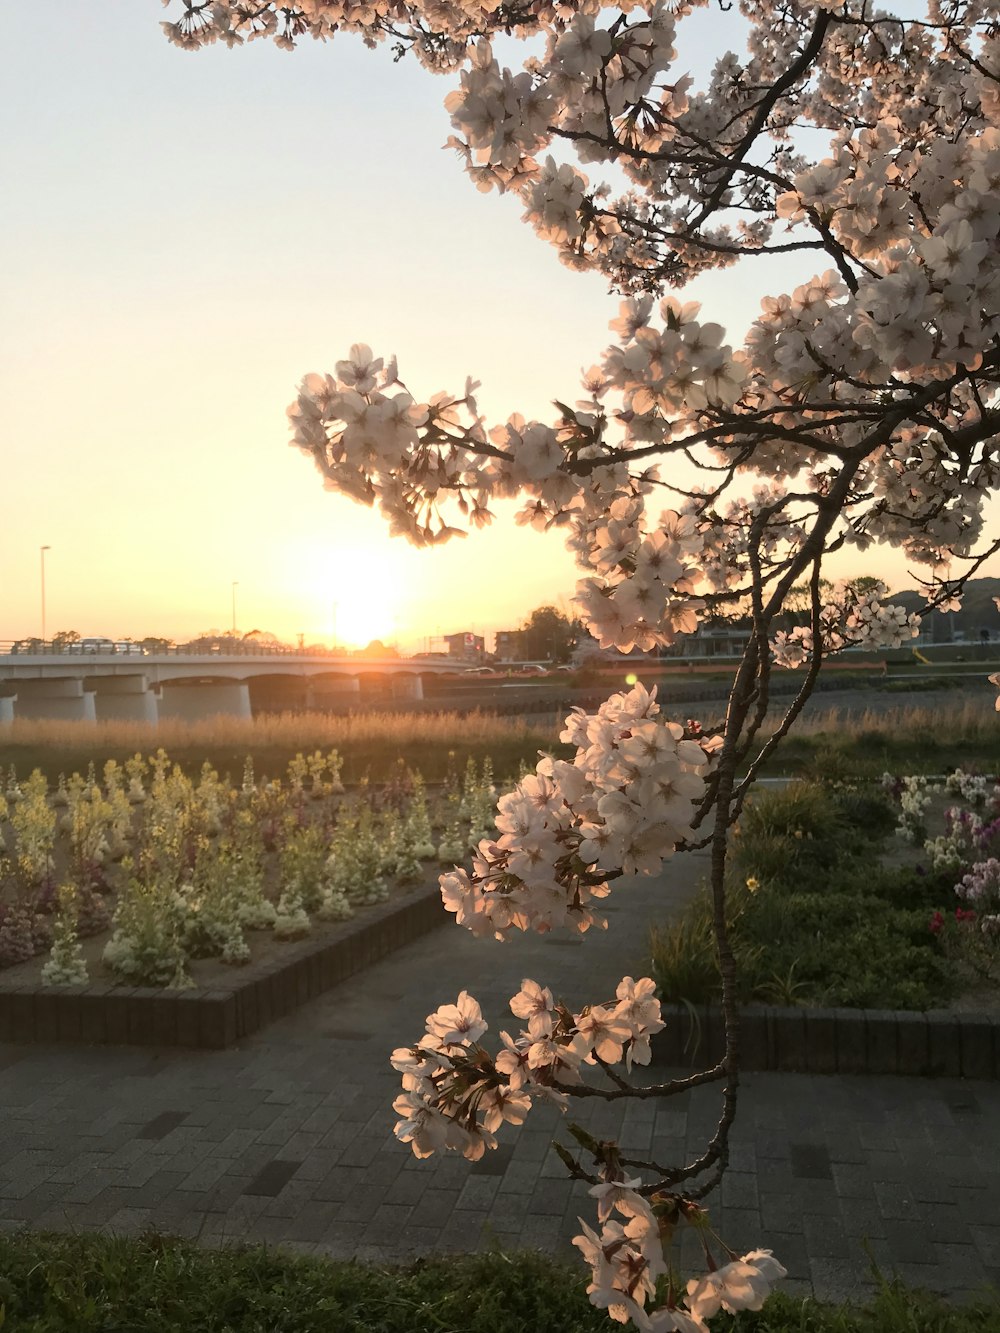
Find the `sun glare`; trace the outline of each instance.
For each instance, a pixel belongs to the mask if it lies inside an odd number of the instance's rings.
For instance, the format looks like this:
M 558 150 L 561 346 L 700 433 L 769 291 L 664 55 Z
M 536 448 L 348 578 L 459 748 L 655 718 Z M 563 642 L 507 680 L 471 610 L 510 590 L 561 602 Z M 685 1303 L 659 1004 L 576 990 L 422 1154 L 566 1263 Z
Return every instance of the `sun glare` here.
M 375 639 L 388 645 L 394 643 L 405 629 L 410 577 L 406 567 L 407 551 L 398 552 L 386 544 L 354 548 L 349 552 L 328 548 L 318 550 L 308 566 L 316 572 L 309 585 L 310 600 L 317 610 L 316 622 L 323 627 L 323 637 L 336 646 L 353 649 L 365 647 Z
M 383 600 L 367 594 L 365 588 L 355 587 L 337 589 L 337 596 L 332 609 L 330 638 L 339 646 L 350 648 L 362 648 L 377 639 L 389 645 L 396 636 L 396 614 Z

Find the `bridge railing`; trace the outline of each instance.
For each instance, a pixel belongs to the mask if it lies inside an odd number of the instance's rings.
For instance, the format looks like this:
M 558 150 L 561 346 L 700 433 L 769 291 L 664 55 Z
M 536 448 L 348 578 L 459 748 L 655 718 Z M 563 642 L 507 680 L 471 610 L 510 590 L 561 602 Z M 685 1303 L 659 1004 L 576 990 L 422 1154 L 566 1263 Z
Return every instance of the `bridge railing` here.
M 18 640 L 0 640 L 0 656 L 49 656 L 63 658 L 69 657 L 112 656 L 129 658 L 156 657 L 263 657 L 286 656 L 292 658 L 328 657 L 339 660 L 348 659 L 366 661 L 367 654 L 319 646 L 307 647 L 223 640 L 217 644 L 170 644 L 147 646 L 129 642 L 103 642 L 95 646 L 93 641 L 83 640 L 71 643 L 31 638 Z M 428 664 L 440 667 L 451 664 L 439 661 Z M 457 663 L 454 668 L 460 671 L 462 664 Z M 411 660 L 400 656 L 399 661 Z M 389 658 L 378 658 L 384 662 Z
M 236 642 L 213 645 L 183 644 L 159 644 L 149 647 L 135 643 L 101 643 L 97 645 L 84 640 L 70 643 L 32 638 L 17 640 L 0 640 L 0 655 L 67 656 L 223 656 L 323 656 L 340 657 L 349 655 L 345 651 L 319 647 L 301 648 L 278 644 L 261 644 Z

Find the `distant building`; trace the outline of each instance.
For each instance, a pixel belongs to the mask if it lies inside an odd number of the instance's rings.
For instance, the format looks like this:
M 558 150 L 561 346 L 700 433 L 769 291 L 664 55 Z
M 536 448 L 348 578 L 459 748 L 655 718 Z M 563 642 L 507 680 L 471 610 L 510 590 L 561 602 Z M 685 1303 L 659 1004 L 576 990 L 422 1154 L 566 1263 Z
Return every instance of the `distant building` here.
M 447 645 L 449 659 L 473 663 L 481 662 L 485 654 L 485 641 L 483 637 L 470 632 L 463 632 L 444 636 L 444 640 Z
M 749 638 L 749 629 L 739 626 L 709 626 L 701 627 L 693 634 L 679 635 L 670 645 L 645 651 L 635 648 L 624 654 L 615 649 L 601 649 L 599 641 L 587 634 L 580 639 L 573 653 L 572 662 L 575 667 L 591 662 L 615 663 L 630 660 L 654 661 L 659 659 L 720 658 L 738 657 L 745 651 Z
M 686 658 L 737 657 L 745 653 L 750 637 L 750 629 L 739 626 L 717 626 L 707 625 L 699 628 L 695 633 L 678 637 L 676 648 L 676 655 Z
M 524 633 L 521 629 L 510 631 L 497 631 L 495 637 L 495 655 L 500 662 L 516 662 L 526 660 L 526 653 L 524 645 Z

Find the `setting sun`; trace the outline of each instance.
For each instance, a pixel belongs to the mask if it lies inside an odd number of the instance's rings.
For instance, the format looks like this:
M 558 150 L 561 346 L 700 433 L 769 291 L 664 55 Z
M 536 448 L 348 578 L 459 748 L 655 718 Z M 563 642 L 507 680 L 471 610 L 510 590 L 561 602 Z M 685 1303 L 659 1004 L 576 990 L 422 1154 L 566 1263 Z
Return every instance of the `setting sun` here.
M 322 628 L 322 635 L 334 645 L 349 648 L 363 648 L 376 638 L 389 645 L 397 639 L 406 619 L 407 604 L 411 591 L 412 572 L 406 568 L 414 553 L 401 544 L 398 548 L 389 544 L 360 546 L 348 549 L 318 542 L 314 546 L 307 566 L 314 571 L 304 591 L 316 610 L 315 623 Z
M 331 638 L 335 645 L 350 648 L 362 648 L 377 639 L 389 645 L 396 636 L 397 617 L 382 599 L 370 600 L 367 590 L 361 587 L 353 587 L 340 591 L 332 609 Z

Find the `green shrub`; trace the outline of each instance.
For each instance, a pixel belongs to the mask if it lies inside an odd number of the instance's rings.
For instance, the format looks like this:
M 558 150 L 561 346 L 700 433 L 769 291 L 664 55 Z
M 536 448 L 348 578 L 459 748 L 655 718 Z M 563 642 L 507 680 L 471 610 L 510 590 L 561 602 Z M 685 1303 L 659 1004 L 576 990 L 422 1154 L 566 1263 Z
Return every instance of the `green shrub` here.
M 816 889 L 835 886 L 860 863 L 869 869 L 873 851 L 881 846 L 896 825 L 896 814 L 880 793 L 830 788 L 818 782 L 791 782 L 783 788 L 757 793 L 748 801 L 732 841 L 734 861 L 739 875 L 778 888 L 784 885 L 797 890 L 806 883 Z
M 873 865 L 879 847 L 896 822 L 892 811 L 880 795 L 827 789 L 815 783 L 798 783 L 759 794 L 745 809 L 734 845 L 734 871 L 728 895 L 729 934 L 738 969 L 738 992 L 740 1001 L 922 1010 L 944 1003 L 954 991 L 951 972 L 929 929 L 930 913 L 943 899 L 942 875 Z M 704 1003 L 718 997 L 721 989 L 708 893 L 701 893 L 676 923 L 652 932 L 653 973 L 665 1002 Z
M 896 867 L 872 866 L 865 874 L 857 873 L 865 890 L 891 906 L 911 910 L 923 911 L 925 924 L 933 910 L 945 903 L 954 901 L 955 873 L 950 870 L 935 870 L 929 867 Z
M 781 789 L 759 792 L 747 803 L 733 841 L 734 862 L 741 876 L 777 888 L 784 886 L 796 890 L 807 887 L 817 891 L 837 886 L 856 864 L 870 867 L 873 850 L 878 849 L 894 828 L 897 818 L 886 800 L 878 794 L 847 790 L 835 791 L 815 782 L 793 782 Z
M 871 791 L 849 789 L 837 792 L 833 798 L 843 826 L 852 834 L 863 837 L 867 842 L 881 843 L 893 833 L 897 822 L 896 812 L 884 796 Z
M 945 1000 L 950 992 L 949 970 L 935 948 L 926 911 L 898 909 L 871 895 L 850 892 L 777 894 L 763 888 L 736 925 L 743 955 L 757 957 L 757 965 L 747 982 L 755 998 L 770 998 L 760 993 L 768 982 L 795 972 L 798 1002 L 865 1008 L 928 1009 Z

